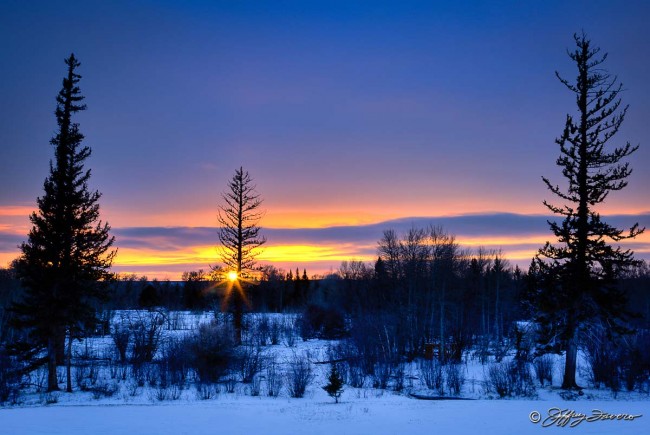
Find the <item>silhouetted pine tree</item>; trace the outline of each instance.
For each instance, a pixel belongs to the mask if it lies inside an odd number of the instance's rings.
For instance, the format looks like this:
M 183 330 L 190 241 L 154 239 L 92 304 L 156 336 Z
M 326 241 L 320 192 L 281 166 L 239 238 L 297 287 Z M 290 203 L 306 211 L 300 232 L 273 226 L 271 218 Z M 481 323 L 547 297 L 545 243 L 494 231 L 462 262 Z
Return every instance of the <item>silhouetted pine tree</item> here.
M 220 207 L 218 219 L 220 225 L 219 238 L 221 245 L 221 259 L 228 271 L 233 271 L 237 273 L 230 296 L 234 306 L 234 320 L 235 340 L 237 344 L 241 344 L 241 334 L 243 315 L 243 305 L 246 301 L 241 279 L 253 270 L 260 247 L 266 242 L 265 238 L 259 234 L 260 228 L 258 224 L 263 215 L 260 208 L 262 201 L 249 174 L 240 167 L 235 173 L 228 185 L 228 190 L 222 194 L 223 203 Z
M 576 96 L 578 111 L 576 118 L 568 114 L 563 134 L 555 141 L 560 147 L 560 155 L 557 160 L 568 185 L 565 190 L 543 178 L 550 191 L 566 203 L 562 207 L 543 202 L 554 213 L 563 217 L 563 222 L 549 222 L 551 230 L 558 240 L 558 246 L 547 243 L 538 253 L 531 268 L 532 275 L 537 276 L 538 285 L 533 295 L 533 305 L 538 307 L 537 319 L 547 331 L 553 331 L 566 353 L 565 373 L 562 387 L 566 389 L 578 388 L 575 378 L 579 332 L 589 323 L 600 320 L 614 332 L 624 332 L 625 310 L 625 298 L 615 285 L 620 272 L 635 264 L 632 251 L 611 246 L 610 241 L 616 242 L 634 237 L 644 231 L 636 224 L 628 230 L 620 230 L 604 222 L 594 207 L 604 201 L 610 192 L 623 189 L 631 172 L 628 164 L 620 161 L 638 149 L 629 144 L 606 151 L 605 146 L 618 131 L 628 108 L 619 109 L 622 85 L 601 67 L 607 55 L 599 55 L 600 48 L 593 48 L 589 39 L 583 34 L 574 36 L 577 48 L 568 54 L 579 70 L 574 84 L 556 74 L 561 82 Z
M 72 53 L 65 61 L 68 70 L 57 99 L 56 116 L 59 130 L 50 142 L 55 148 L 55 161 L 50 163 L 50 174 L 44 183 L 44 195 L 37 199 L 38 211 L 30 216 L 32 226 L 27 241 L 20 246 L 22 251 L 17 272 L 25 289 L 23 301 L 14 305 L 18 325 L 29 329 L 30 343 L 18 343 L 18 350 L 24 351 L 23 356 L 29 359 L 32 367 L 48 363 L 48 391 L 58 390 L 56 367 L 56 351 L 58 338 L 68 336 L 68 390 L 71 390 L 70 371 L 70 345 L 73 338 L 79 338 L 80 331 L 97 321 L 94 303 L 105 296 L 105 286 L 100 283 L 110 278 L 109 269 L 116 252 L 110 250 L 115 239 L 109 235 L 110 225 L 99 220 L 99 206 L 100 192 L 90 191 L 87 184 L 90 177 L 90 170 L 84 170 L 84 162 L 91 154 L 91 148 L 81 145 L 84 136 L 79 132 L 78 124 L 72 122 L 72 115 L 87 108 L 81 102 L 83 98 L 77 85 L 81 77 L 75 71 L 81 65 Z M 42 349 L 46 351 L 43 358 L 38 356 Z

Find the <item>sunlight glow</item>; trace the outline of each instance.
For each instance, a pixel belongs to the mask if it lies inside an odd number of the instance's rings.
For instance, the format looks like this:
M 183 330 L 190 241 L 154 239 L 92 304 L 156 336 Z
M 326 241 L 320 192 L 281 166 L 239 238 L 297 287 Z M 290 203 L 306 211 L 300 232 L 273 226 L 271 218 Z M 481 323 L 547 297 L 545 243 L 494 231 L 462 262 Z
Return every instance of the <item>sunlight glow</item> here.
M 232 282 L 236 281 L 238 279 L 238 275 L 236 271 L 229 271 L 227 275 L 228 279 Z

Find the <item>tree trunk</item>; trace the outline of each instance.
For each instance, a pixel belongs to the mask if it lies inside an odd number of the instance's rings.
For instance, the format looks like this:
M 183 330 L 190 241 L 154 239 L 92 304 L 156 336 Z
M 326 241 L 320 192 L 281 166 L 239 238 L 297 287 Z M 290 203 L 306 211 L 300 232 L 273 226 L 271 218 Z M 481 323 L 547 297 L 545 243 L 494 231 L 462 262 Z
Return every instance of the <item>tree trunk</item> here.
M 446 339 L 445 334 L 445 327 L 444 329 L 445 323 L 444 309 L 445 301 L 445 284 L 443 283 L 441 287 L 440 302 L 440 307 L 439 305 L 440 310 L 439 314 L 440 320 L 439 326 L 440 332 L 440 352 L 439 356 L 442 361 L 446 361 L 445 348 L 445 343 Z
M 66 339 L 65 329 L 61 328 L 60 330 L 57 330 L 56 337 L 55 345 L 56 363 L 57 365 L 61 365 L 65 364 L 65 337 Z
M 71 366 L 72 344 L 73 344 L 72 331 L 69 331 L 68 342 L 66 357 L 66 378 L 67 380 L 66 391 L 70 393 L 72 392 L 71 370 Z
M 48 387 L 47 392 L 59 390 L 57 375 L 56 342 L 56 336 L 51 335 L 48 338 L 47 352 L 48 354 Z
M 240 294 L 236 290 L 234 300 L 233 322 L 234 330 L 234 339 L 235 345 L 240 345 L 242 342 L 242 335 L 243 313 L 243 302 Z
M 569 336 L 566 343 L 565 366 L 564 379 L 563 377 L 562 389 L 569 390 L 577 390 L 581 389 L 576 382 L 577 357 L 578 345 L 578 329 L 572 325 L 569 328 Z
M 497 342 L 501 343 L 502 339 L 502 335 L 500 327 L 499 317 L 500 291 L 500 271 L 497 271 L 495 290 L 496 295 L 495 296 L 495 304 L 494 317 L 495 321 L 494 326 L 495 330 L 495 334 Z

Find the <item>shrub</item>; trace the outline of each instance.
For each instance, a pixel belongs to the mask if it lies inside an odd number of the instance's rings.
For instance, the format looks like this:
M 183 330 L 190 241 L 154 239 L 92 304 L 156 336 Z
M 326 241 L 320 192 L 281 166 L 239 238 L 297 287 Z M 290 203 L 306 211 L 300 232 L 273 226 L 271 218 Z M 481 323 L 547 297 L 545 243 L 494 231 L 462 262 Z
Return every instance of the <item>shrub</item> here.
M 250 395 L 256 397 L 256 396 L 260 396 L 261 388 L 261 378 L 259 375 L 255 375 L 251 380 L 250 385 Z
M 225 388 L 227 393 L 234 393 L 236 388 L 237 381 L 235 377 L 235 376 L 232 375 L 227 377 L 224 384 L 225 384 Z
M 406 377 L 405 364 L 403 361 L 392 366 L 392 371 L 394 380 L 393 389 L 398 392 L 403 391 Z
M 218 390 L 214 384 L 207 384 L 201 383 L 196 386 L 196 395 L 197 399 L 202 400 L 209 400 L 218 396 Z
M 289 368 L 287 374 L 287 387 L 290 396 L 296 398 L 302 398 L 304 395 L 307 387 L 313 379 L 313 375 L 308 353 L 301 356 L 294 354 L 292 358 L 288 363 Z
M 278 345 L 280 341 L 281 333 L 281 326 L 278 320 L 272 320 L 270 324 L 269 335 L 269 337 L 271 345 Z
M 486 382 L 486 389 L 497 393 L 501 398 L 511 395 L 513 390 L 513 384 L 510 376 L 508 363 L 499 363 L 491 365 L 488 369 L 488 374 Z
M 282 388 L 282 377 L 280 372 L 275 361 L 271 361 L 267 366 L 266 371 L 266 375 L 267 395 L 271 397 L 276 397 L 279 395 Z
M 0 404 L 4 403 L 8 401 L 12 403 L 17 403 L 20 392 L 20 385 L 21 377 L 18 373 L 18 365 L 15 359 L 6 354 L 3 348 L 0 348 Z
M 177 400 L 181 398 L 182 390 L 176 385 L 163 385 L 161 384 L 154 388 L 149 394 L 150 400 L 155 401 Z
M 626 348 L 624 360 L 622 365 L 623 377 L 627 390 L 631 391 L 635 388 L 640 391 L 647 391 L 647 386 L 650 379 L 650 332 L 646 331 L 638 331 L 634 336 L 630 337 L 629 344 Z
M 532 377 L 528 363 L 517 361 L 512 361 L 508 362 L 498 363 L 493 364 L 489 367 L 486 379 L 486 390 L 497 393 L 501 398 L 512 396 L 523 396 L 528 397 L 534 395 L 535 389 Z
M 127 356 L 127 352 L 131 336 L 131 332 L 128 328 L 122 327 L 117 327 L 112 331 L 111 336 L 116 350 L 118 355 L 121 362 L 126 362 Z
M 47 392 L 41 395 L 41 402 L 45 405 L 55 404 L 58 403 L 59 399 L 59 394 L 55 392 Z
M 554 365 L 553 358 L 551 355 L 543 355 L 538 357 L 534 360 L 533 365 L 536 376 L 542 387 L 543 387 L 547 381 L 548 385 L 552 385 L 552 377 Z
M 268 316 L 262 314 L 258 319 L 253 325 L 251 329 L 251 343 L 258 346 L 265 346 L 269 340 L 270 332 L 271 328 Z
M 262 370 L 262 361 L 261 348 L 256 346 L 247 346 L 243 345 L 238 348 L 236 354 L 236 362 L 237 368 L 241 376 L 241 381 L 246 384 L 252 382 L 254 377 Z
M 131 380 L 126 384 L 127 392 L 128 396 L 133 397 L 137 396 L 139 387 L 140 387 L 139 383 L 135 380 Z
M 309 304 L 302 314 L 300 321 L 300 325 L 301 337 L 305 340 L 310 338 L 337 339 L 342 337 L 346 334 L 345 319 L 342 313 L 337 309 L 330 307 L 326 308 L 318 305 Z
M 442 395 L 444 395 L 444 382 L 443 367 L 438 360 L 423 360 L 420 364 L 420 379 L 426 386 L 428 388 L 432 390 L 437 390 Z
M 160 361 L 160 369 L 161 371 L 169 382 L 174 385 L 184 385 L 188 376 L 188 373 L 190 369 L 190 355 L 187 351 L 186 345 L 182 340 L 174 339 L 167 340 L 162 348 L 162 357 Z
M 529 361 L 532 354 L 532 350 L 534 346 L 534 339 L 533 328 L 530 324 L 521 322 L 522 323 L 516 322 L 513 327 L 514 341 L 514 345 L 516 350 L 515 359 L 519 361 Z
M 348 366 L 348 384 L 355 388 L 363 388 L 365 381 L 365 375 L 361 365 L 349 363 Z
M 213 324 L 200 326 L 196 335 L 186 338 L 183 342 L 182 346 L 187 349 L 188 357 L 188 363 L 195 370 L 199 383 L 215 383 L 219 381 L 221 377 L 225 375 L 232 363 L 234 355 L 234 344 L 232 340 L 232 335 L 229 329 L 224 327 L 218 327 Z
M 446 377 L 446 382 L 447 388 L 451 394 L 458 396 L 460 393 L 463 385 L 465 381 L 465 377 L 463 371 L 463 366 L 460 364 L 448 364 L 445 369 Z
M 101 382 L 90 388 L 90 390 L 94 399 L 97 400 L 103 397 L 113 397 L 118 390 L 118 386 L 117 383 L 113 382 Z
M 132 358 L 134 364 L 141 364 L 147 362 L 151 362 L 155 356 L 158 349 L 164 323 L 164 314 L 161 312 L 148 312 L 144 314 L 139 312 L 138 319 L 131 323 L 131 327 L 133 339 Z
M 355 359 L 363 369 L 365 375 L 374 376 L 378 363 L 395 360 L 399 354 L 397 340 L 398 335 L 395 326 L 399 319 L 391 316 L 372 314 L 355 318 L 350 331 L 349 348 L 347 352 L 349 356 L 349 360 Z
M 376 363 L 373 376 L 372 374 L 373 388 L 386 389 L 389 381 L 392 374 L 392 366 L 388 362 L 382 361 L 377 363 Z
M 294 347 L 296 344 L 296 340 L 295 323 L 293 319 L 287 319 L 285 318 L 281 326 L 283 333 L 285 345 L 289 347 Z
M 615 392 L 620 391 L 621 380 L 620 375 L 619 368 L 622 364 L 622 356 L 618 349 L 615 348 L 613 344 L 602 335 L 597 335 L 585 343 L 585 355 L 589 370 L 588 375 L 590 383 L 597 388 L 603 385 Z
M 96 385 L 99 375 L 99 369 L 95 363 L 91 362 L 92 363 L 81 365 L 75 366 L 74 374 L 74 378 L 78 388 L 82 391 L 87 391 L 91 390 Z

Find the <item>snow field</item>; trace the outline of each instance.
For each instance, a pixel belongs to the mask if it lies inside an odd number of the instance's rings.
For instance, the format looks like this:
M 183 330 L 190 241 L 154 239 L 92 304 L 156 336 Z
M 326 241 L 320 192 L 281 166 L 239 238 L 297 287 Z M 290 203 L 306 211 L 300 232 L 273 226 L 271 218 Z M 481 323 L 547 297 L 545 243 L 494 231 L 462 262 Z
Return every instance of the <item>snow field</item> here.
M 237 382 L 229 393 L 225 385 L 215 386 L 214 396 L 203 401 L 191 381 L 176 392 L 177 396 L 160 399 L 158 389 L 148 384 L 135 388 L 129 382 L 114 378 L 106 364 L 98 366 L 98 380 L 115 386 L 116 392 L 109 397 L 77 390 L 71 394 L 61 392 L 45 394 L 34 388 L 23 393 L 19 404 L 0 409 L 0 434 L 6 434 L 200 434 L 204 433 L 247 434 L 337 433 L 346 434 L 457 433 L 464 434 L 526 434 L 565 431 L 583 433 L 650 434 L 650 403 L 646 394 L 620 392 L 616 401 L 609 390 L 588 390 L 575 401 L 562 400 L 558 386 L 561 375 L 561 357 L 554 357 L 554 387 L 537 387 L 536 400 L 524 399 L 491 400 L 497 396 L 487 392 L 484 383 L 487 367 L 471 357 L 461 367 L 465 380 L 460 396 L 476 400 L 449 401 L 413 399 L 409 394 L 437 395 L 421 383 L 416 362 L 405 366 L 405 388 L 401 393 L 368 387 L 354 388 L 346 385 L 339 405 L 322 390 L 330 364 L 316 364 L 328 360 L 328 347 L 337 343 L 323 340 L 301 340 L 297 330 L 291 347 L 286 340 L 262 348 L 263 357 L 273 356 L 281 370 L 286 372 L 292 355 L 308 355 L 314 375 L 304 398 L 294 399 L 283 389 L 280 397 L 251 396 L 251 385 Z M 612 414 L 644 415 L 631 421 L 608 421 L 582 422 L 576 427 L 545 427 L 530 421 L 530 413 L 537 410 L 543 420 L 553 407 L 589 415 L 596 409 Z M 182 337 L 215 318 L 213 313 L 172 312 L 166 316 L 161 338 Z M 115 357 L 111 336 L 90 338 L 76 345 L 73 352 L 77 361 L 104 360 Z M 247 320 L 253 324 L 265 318 L 292 325 L 296 316 L 278 314 L 250 314 Z M 145 314 L 138 311 L 121 311 L 112 315 L 113 328 Z

